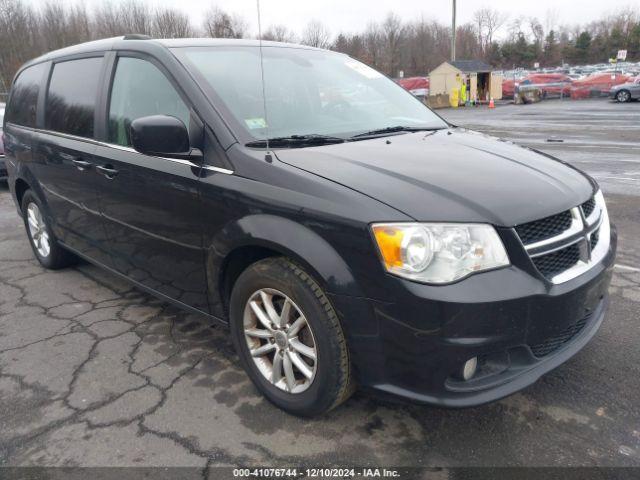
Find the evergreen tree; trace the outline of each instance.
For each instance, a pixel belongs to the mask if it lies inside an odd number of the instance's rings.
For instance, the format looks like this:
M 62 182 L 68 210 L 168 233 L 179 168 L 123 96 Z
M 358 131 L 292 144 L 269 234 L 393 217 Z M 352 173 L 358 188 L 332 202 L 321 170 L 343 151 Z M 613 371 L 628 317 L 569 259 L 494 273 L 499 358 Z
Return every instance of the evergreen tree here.
M 551 66 L 557 65 L 561 62 L 560 48 L 559 44 L 556 38 L 555 30 L 550 30 L 548 34 L 545 39 L 544 52 L 544 65 Z
M 583 31 L 576 40 L 574 51 L 574 60 L 578 63 L 584 64 L 589 62 L 591 44 L 592 40 L 591 34 L 587 31 Z

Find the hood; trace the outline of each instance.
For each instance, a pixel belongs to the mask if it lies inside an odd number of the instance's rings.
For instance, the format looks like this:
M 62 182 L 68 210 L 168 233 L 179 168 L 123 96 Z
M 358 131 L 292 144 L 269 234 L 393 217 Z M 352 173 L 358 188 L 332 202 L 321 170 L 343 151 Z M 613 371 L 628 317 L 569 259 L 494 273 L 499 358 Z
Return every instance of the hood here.
M 333 145 L 276 151 L 277 157 L 285 163 L 334 181 L 384 203 L 419 221 L 485 222 L 500 226 L 512 226 L 558 213 L 586 201 L 593 193 L 595 187 L 589 178 L 576 169 L 558 160 L 511 143 L 460 128 L 430 132 L 417 132 Z

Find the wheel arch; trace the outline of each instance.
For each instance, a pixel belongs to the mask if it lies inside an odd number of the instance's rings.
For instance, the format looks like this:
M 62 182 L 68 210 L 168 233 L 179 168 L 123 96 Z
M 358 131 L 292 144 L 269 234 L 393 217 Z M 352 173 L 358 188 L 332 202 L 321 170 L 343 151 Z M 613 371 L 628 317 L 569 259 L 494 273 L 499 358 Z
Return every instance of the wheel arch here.
M 19 214 L 22 215 L 22 200 L 26 191 L 28 190 L 32 190 L 42 203 L 46 215 L 50 215 L 50 211 L 44 193 L 40 184 L 30 170 L 23 165 L 19 165 L 15 176 L 16 177 L 9 181 L 10 189 L 12 190 L 17 209 Z
M 255 261 L 274 256 L 284 256 L 298 264 L 310 274 L 326 292 L 356 296 L 362 296 L 360 289 L 347 263 L 333 247 L 317 233 L 305 225 L 283 217 L 265 214 L 258 214 L 245 217 L 227 226 L 209 242 L 206 254 L 209 299 L 213 315 L 223 318 L 227 318 L 228 299 L 234 283 L 243 270 Z
M 14 193 L 16 201 L 18 208 L 21 213 L 22 200 L 26 191 L 32 188 L 27 181 L 22 178 L 18 178 L 14 183 Z

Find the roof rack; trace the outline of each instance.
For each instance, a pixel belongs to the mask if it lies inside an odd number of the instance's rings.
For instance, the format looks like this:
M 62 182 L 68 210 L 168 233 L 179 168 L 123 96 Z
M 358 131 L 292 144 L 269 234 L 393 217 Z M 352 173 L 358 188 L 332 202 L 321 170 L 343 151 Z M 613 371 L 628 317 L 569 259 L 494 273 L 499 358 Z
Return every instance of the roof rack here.
M 123 36 L 123 40 L 147 40 L 152 39 L 152 37 L 148 35 L 142 34 L 127 34 Z

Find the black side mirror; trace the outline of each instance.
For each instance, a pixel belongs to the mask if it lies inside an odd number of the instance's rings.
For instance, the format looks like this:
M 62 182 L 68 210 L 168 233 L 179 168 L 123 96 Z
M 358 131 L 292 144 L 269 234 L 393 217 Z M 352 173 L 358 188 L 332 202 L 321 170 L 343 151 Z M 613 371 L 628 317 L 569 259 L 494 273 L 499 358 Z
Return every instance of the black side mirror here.
M 172 158 L 182 158 L 186 159 L 201 156 L 200 150 L 190 148 L 189 134 L 187 128 L 182 121 L 175 117 L 167 115 L 154 115 L 135 119 L 130 126 L 131 141 L 134 149 L 141 153 L 149 155 Z

